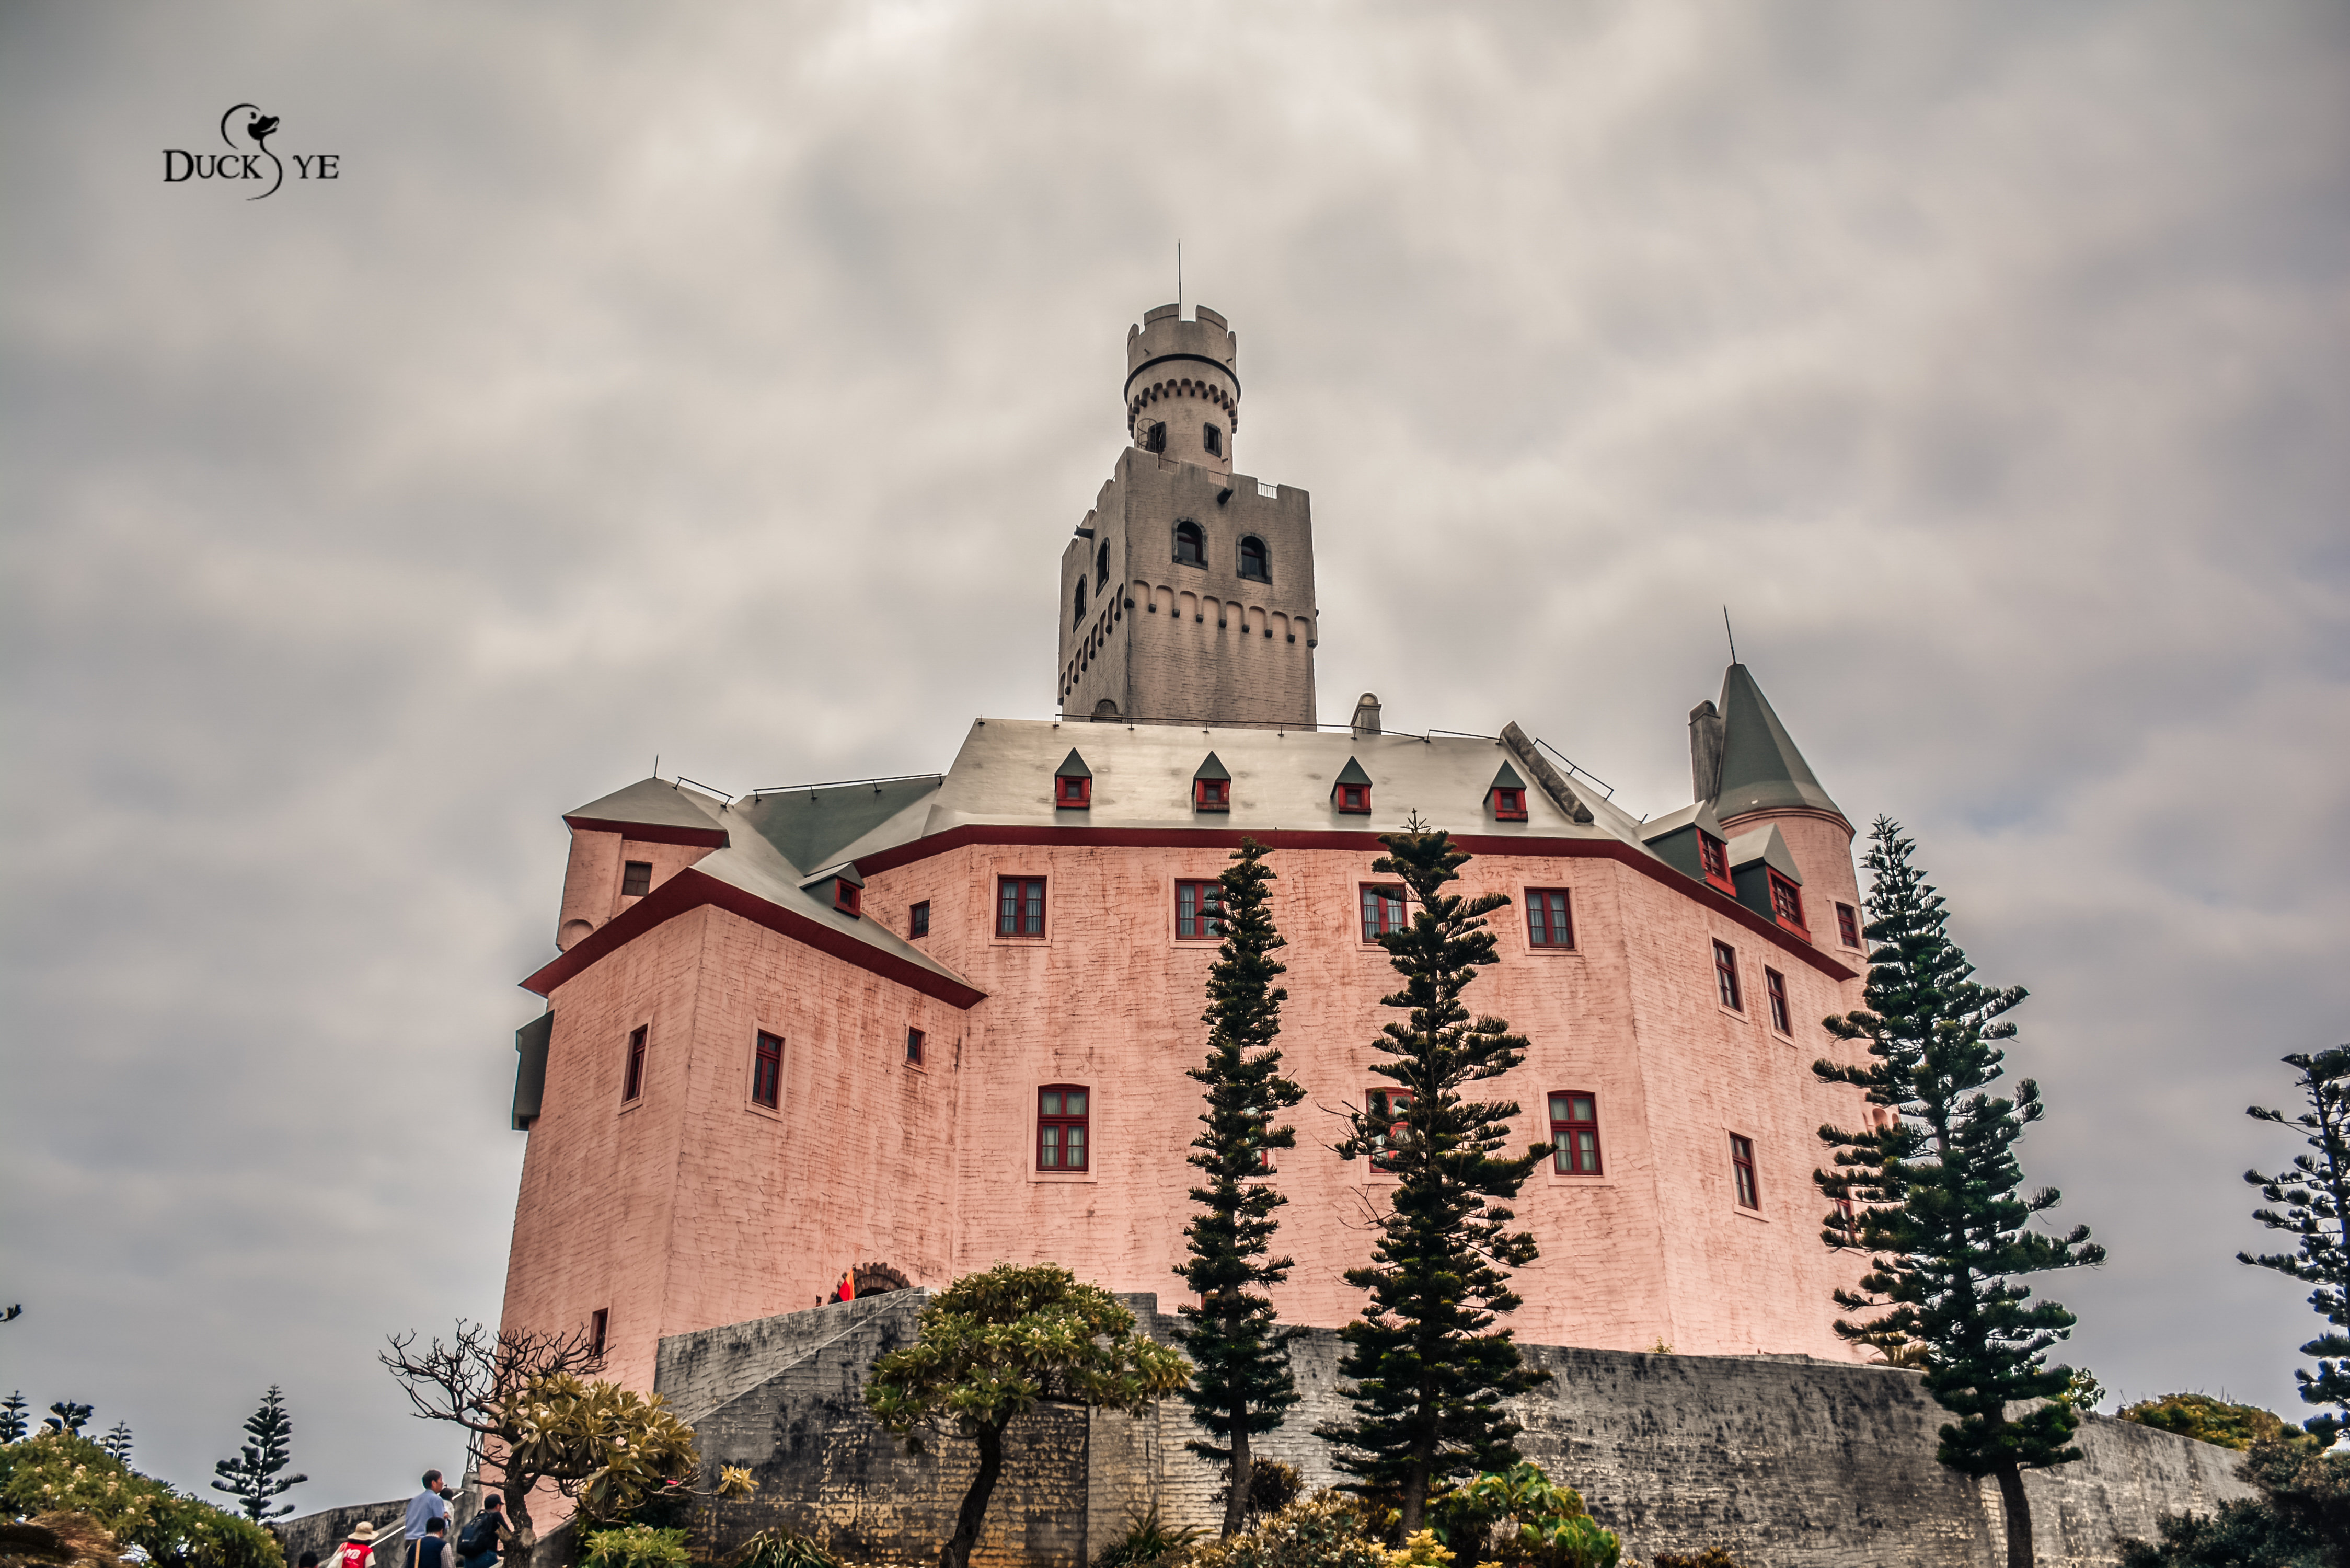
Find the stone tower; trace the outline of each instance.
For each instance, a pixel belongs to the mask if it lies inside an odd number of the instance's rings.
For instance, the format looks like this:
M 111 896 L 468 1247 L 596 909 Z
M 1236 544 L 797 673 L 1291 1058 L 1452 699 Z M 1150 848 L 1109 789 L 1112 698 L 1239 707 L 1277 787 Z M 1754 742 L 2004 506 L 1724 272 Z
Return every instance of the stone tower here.
M 1250 727 L 1305 727 L 1316 722 L 1313 656 L 1318 639 L 1308 493 L 1264 483 L 1232 470 L 1241 386 L 1236 368 L 1237 340 L 1220 314 L 1201 306 L 1186 321 L 1177 305 L 1155 307 L 1128 333 L 1124 402 L 1131 441 L 1065 550 L 1061 565 L 1058 703 L 1067 718 Z

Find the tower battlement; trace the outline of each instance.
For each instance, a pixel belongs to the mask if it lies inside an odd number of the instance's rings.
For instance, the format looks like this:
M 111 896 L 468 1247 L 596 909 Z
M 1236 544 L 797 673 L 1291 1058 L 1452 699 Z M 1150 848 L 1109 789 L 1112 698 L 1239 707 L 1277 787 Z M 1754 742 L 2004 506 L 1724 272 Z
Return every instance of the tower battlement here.
M 1183 319 L 1180 306 L 1165 305 L 1146 312 L 1141 323 L 1129 327 L 1124 394 L 1129 434 L 1137 447 L 1162 456 L 1230 472 L 1241 389 L 1236 369 L 1237 338 L 1220 312 L 1196 306 L 1194 319 Z

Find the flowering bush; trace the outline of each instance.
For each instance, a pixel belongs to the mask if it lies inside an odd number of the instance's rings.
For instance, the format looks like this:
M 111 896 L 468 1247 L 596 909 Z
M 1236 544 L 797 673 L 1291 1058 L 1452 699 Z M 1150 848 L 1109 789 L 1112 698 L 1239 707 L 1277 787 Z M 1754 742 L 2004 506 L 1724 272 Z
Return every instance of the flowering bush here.
M 283 1554 L 275 1538 L 250 1521 L 174 1490 L 168 1484 L 132 1471 L 94 1442 L 52 1430 L 0 1448 L 0 1502 L 13 1518 L 66 1512 L 86 1515 L 124 1547 L 142 1550 L 159 1568 L 283 1568 Z
M 592 1532 L 586 1537 L 585 1568 L 684 1568 L 690 1561 L 684 1529 L 658 1529 L 639 1524 Z
M 1393 1568 L 1402 1557 L 1378 1542 L 1369 1510 L 1360 1501 L 1328 1490 L 1260 1518 L 1252 1527 L 1222 1541 L 1195 1546 L 1182 1560 L 1186 1568 Z

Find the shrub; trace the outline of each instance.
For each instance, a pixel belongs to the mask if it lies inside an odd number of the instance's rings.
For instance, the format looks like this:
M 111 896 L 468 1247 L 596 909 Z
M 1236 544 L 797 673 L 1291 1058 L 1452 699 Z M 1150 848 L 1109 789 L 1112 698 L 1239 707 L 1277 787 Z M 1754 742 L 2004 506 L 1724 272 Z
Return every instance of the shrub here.
M 1326 1490 L 1263 1517 L 1247 1529 L 1225 1540 L 1191 1547 L 1183 1559 L 1185 1568 L 1388 1568 L 1392 1554 L 1375 1538 L 1375 1524 L 1366 1505 L 1360 1501 Z
M 586 1536 L 585 1568 L 684 1568 L 690 1561 L 685 1529 L 659 1529 L 640 1523 L 591 1532 Z
M 2267 1568 L 2350 1568 L 2350 1458 L 2314 1453 L 2307 1442 L 2264 1440 L 2252 1445 L 2238 1473 L 2262 1490 L 2260 1500 L 2227 1502 L 2212 1516 L 2160 1514 L 2158 1519 L 2158 1544 L 2126 1539 L 2120 1542 L 2123 1568 L 2236 1568 L 2241 1564 L 2261 1564 Z
M 1154 1501 L 1147 1513 L 1138 1514 L 1129 1510 L 1129 1530 L 1105 1548 L 1095 1559 L 1095 1568 L 1146 1568 L 1171 1558 L 1202 1538 L 1206 1532 L 1196 1527 L 1169 1528 L 1162 1522 L 1159 1504 Z
M 2290 1431 L 2282 1418 L 2265 1408 L 2226 1401 L 2199 1393 L 2176 1393 L 2128 1405 L 2119 1412 L 2120 1418 L 2237 1450 L 2248 1450 L 2255 1442 L 2282 1440 Z
M 779 1527 L 759 1532 L 749 1539 L 733 1558 L 730 1568 L 840 1568 L 838 1561 L 813 1539 L 788 1529 Z
M 1252 1517 L 1274 1513 L 1295 1501 L 1305 1490 L 1305 1476 L 1295 1467 L 1275 1459 L 1259 1458 L 1253 1460 L 1247 1511 Z M 1217 1489 L 1213 1501 L 1220 1511 L 1223 1509 L 1229 1494 L 1229 1483 Z
M 0 1449 L 0 1501 L 16 1518 L 65 1512 L 86 1515 L 126 1549 L 140 1548 L 161 1568 L 283 1568 L 283 1554 L 275 1538 L 254 1523 L 178 1492 L 165 1483 L 134 1472 L 93 1441 L 49 1429 Z
M 1431 1516 L 1446 1543 L 1471 1553 L 1472 1562 L 1495 1562 L 1513 1568 L 1615 1568 L 1621 1555 L 1618 1538 L 1589 1519 L 1580 1495 L 1574 1489 L 1556 1485 L 1537 1464 L 1523 1461 L 1505 1471 L 1483 1474 L 1432 1501 Z

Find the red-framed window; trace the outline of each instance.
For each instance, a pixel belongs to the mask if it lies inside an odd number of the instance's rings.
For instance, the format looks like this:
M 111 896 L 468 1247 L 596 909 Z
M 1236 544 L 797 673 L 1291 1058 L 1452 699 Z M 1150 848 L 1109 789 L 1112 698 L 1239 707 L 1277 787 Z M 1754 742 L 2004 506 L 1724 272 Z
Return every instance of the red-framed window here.
M 996 934 L 1000 937 L 1041 938 L 1045 933 L 1045 879 L 1039 877 L 1002 877 L 999 880 Z
M 1766 966 L 1763 972 L 1771 1026 L 1780 1033 L 1792 1034 L 1792 1017 L 1785 979 L 1782 972 Z
M 764 1032 L 755 1033 L 752 1098 L 754 1104 L 769 1109 L 779 1108 L 784 1043 L 780 1037 Z
M 1530 944 L 1535 948 L 1571 949 L 1575 946 L 1569 889 L 1528 889 L 1527 909 Z
M 931 905 L 928 899 L 912 904 L 909 911 L 909 938 L 922 938 L 930 934 Z
M 1601 1154 L 1594 1094 L 1568 1091 L 1549 1095 L 1548 1105 L 1555 1171 L 1563 1174 L 1602 1175 Z
M 1843 945 L 1856 949 L 1862 946 L 1862 934 L 1858 912 L 1852 905 L 1837 902 L 1835 906 L 1839 939 Z
M 1045 1086 L 1039 1090 L 1037 1129 L 1037 1168 L 1041 1171 L 1086 1170 L 1089 1168 L 1089 1091 L 1085 1086 L 1058 1085 Z
M 1179 940 L 1219 939 L 1224 934 L 1221 915 L 1222 888 L 1220 882 L 1212 880 L 1180 880 L 1176 886 L 1176 933 Z
M 588 1337 L 588 1350 L 592 1356 L 601 1357 L 605 1354 L 608 1338 L 609 1309 L 597 1309 L 591 1313 Z
M 1775 872 L 1767 872 L 1773 915 L 1782 926 L 1808 937 L 1808 928 L 1804 919 L 1800 889 L 1791 881 Z
M 1742 998 L 1740 982 L 1736 952 L 1728 943 L 1715 940 L 1712 944 L 1719 998 L 1721 1005 L 1734 1011 L 1742 1012 Z
M 919 1028 L 910 1027 L 907 1032 L 904 1060 L 910 1064 L 919 1066 L 925 1063 L 926 1033 Z
M 1194 810 L 1215 811 L 1229 811 L 1231 781 L 1227 779 L 1194 778 Z
M 1388 1130 L 1378 1137 L 1378 1148 L 1372 1154 L 1370 1161 L 1373 1170 L 1387 1171 L 1396 1168 L 1395 1156 L 1388 1148 L 1401 1140 L 1407 1132 L 1408 1125 L 1405 1119 L 1414 1102 L 1413 1091 L 1398 1088 L 1374 1088 L 1366 1091 L 1366 1113 L 1371 1120 L 1386 1124 Z
M 1371 811 L 1370 798 L 1371 786 L 1364 784 L 1341 784 L 1334 791 L 1336 810 L 1341 814 L 1355 815 L 1369 815 Z
M 1726 847 L 1722 841 L 1699 829 L 1698 839 L 1700 864 L 1706 880 L 1725 891 L 1734 892 L 1734 885 L 1731 876 Z
M 1736 1201 L 1740 1207 L 1759 1211 L 1759 1190 L 1752 1144 L 1751 1138 L 1732 1133 L 1730 1139 Z
M 647 1049 L 649 1026 L 639 1026 L 630 1033 L 629 1039 L 624 1075 L 623 1104 L 635 1102 L 642 1093 Z
M 1523 821 L 1528 818 L 1524 789 L 1496 785 L 1489 794 L 1492 815 L 1498 820 Z
M 1084 776 L 1058 775 L 1055 780 L 1055 806 L 1060 809 L 1089 809 L 1091 779 Z
M 650 893 L 651 887 L 652 865 L 648 861 L 627 861 L 624 866 L 621 891 L 624 897 L 641 897 Z
M 1404 889 L 1400 885 L 1366 884 L 1361 887 L 1361 910 L 1363 940 L 1374 941 L 1382 934 L 1400 929 L 1407 924 Z
M 861 888 L 849 878 L 844 877 L 834 879 L 834 908 L 837 910 L 854 915 L 859 914 L 861 909 Z

